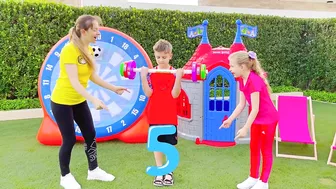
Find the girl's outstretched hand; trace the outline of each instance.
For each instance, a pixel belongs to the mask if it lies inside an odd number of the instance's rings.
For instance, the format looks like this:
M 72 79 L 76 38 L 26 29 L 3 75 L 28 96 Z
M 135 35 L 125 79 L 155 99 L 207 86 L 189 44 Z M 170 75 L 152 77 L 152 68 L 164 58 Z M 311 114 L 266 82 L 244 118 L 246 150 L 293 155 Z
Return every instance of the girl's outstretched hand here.
M 226 119 L 219 128 L 220 129 L 225 128 L 229 128 L 231 125 L 232 121 L 230 119 Z
M 247 135 L 248 129 L 248 128 L 244 126 L 244 127 L 237 131 L 237 134 L 234 140 L 239 139 L 237 138 L 245 137 Z

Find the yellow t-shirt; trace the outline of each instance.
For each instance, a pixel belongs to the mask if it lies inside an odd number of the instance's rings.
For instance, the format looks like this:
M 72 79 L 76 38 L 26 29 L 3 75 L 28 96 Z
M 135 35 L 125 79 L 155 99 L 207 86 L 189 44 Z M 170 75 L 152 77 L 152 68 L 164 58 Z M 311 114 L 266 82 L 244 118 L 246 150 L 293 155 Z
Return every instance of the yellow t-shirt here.
M 57 104 L 72 105 L 78 104 L 84 102 L 86 99 L 81 95 L 73 88 L 71 84 L 65 68 L 65 64 L 77 64 L 78 76 L 79 81 L 84 88 L 86 88 L 88 84 L 89 79 L 92 73 L 92 70 L 81 54 L 78 48 L 71 42 L 64 46 L 60 54 L 60 72 L 59 77 L 56 82 L 56 84 L 51 96 L 51 100 Z M 92 47 L 89 46 L 89 52 L 93 55 Z

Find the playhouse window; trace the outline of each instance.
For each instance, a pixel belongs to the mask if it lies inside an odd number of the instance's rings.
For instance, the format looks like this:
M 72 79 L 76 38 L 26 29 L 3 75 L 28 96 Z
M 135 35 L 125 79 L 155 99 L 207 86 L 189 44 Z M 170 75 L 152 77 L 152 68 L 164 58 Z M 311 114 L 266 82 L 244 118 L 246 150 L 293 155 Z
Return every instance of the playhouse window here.
M 229 83 L 227 79 L 222 77 L 223 76 L 219 75 L 217 77 L 213 79 L 210 83 L 209 89 L 209 111 L 229 111 L 230 89 Z
M 178 116 L 185 118 L 191 119 L 191 106 L 189 102 L 189 99 L 187 95 L 183 89 L 182 89 L 177 101 L 178 105 L 177 103 L 178 111 Z

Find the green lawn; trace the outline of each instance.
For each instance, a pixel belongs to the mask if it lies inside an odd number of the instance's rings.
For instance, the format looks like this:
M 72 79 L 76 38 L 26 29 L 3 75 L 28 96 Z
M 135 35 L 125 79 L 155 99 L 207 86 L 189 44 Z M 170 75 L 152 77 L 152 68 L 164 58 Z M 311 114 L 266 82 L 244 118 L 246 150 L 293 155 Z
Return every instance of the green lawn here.
M 45 189 L 60 188 L 59 183 L 58 151 L 59 147 L 44 146 L 38 143 L 35 137 L 42 119 L 32 119 L 14 121 L 0 122 L 0 166 L 1 174 L 0 178 L 1 188 L 8 189 Z M 248 177 L 249 165 L 249 145 L 240 145 L 230 148 L 215 148 L 195 145 L 194 142 L 180 139 L 178 147 L 180 154 L 180 165 L 175 171 L 175 188 L 214 189 L 220 188 L 227 189 L 235 188 L 236 184 Z M 314 112 L 316 116 L 316 134 L 318 145 L 318 161 L 275 158 L 273 169 L 269 183 L 271 189 L 336 189 L 336 167 L 326 165 L 330 147 L 336 128 L 336 117 L 332 113 L 336 114 L 336 105 L 313 102 Z M 87 170 L 87 162 L 82 144 L 77 144 L 73 151 L 71 165 L 72 172 L 84 189 L 116 188 L 121 189 L 152 188 L 152 177 L 145 173 L 146 167 L 154 164 L 153 154 L 146 150 L 146 144 L 127 144 L 113 141 L 105 143 L 98 143 L 98 158 L 100 167 L 115 175 L 117 179 L 113 182 L 107 183 L 86 180 Z M 280 146 L 284 151 L 301 154 L 312 154 L 312 148 L 304 145 L 290 145 L 286 144 Z M 336 161 L 336 154 L 332 160 Z

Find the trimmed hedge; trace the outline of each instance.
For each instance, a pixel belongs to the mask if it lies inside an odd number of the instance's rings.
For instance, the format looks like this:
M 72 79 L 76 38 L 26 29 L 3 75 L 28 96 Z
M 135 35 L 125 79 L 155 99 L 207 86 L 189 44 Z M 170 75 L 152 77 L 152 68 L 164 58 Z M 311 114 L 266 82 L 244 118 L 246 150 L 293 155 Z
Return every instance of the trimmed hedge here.
M 312 98 L 312 100 L 321 101 L 325 102 L 336 103 L 336 93 L 333 93 L 324 91 L 306 90 L 304 91 L 298 88 L 285 86 L 279 86 L 277 87 L 272 87 L 273 91 L 273 93 L 290 92 L 303 92 L 303 95 L 306 96 L 311 96 Z
M 0 111 L 12 110 L 27 109 L 37 108 L 41 108 L 41 106 L 38 98 L 34 98 L 36 99 L 25 99 L 5 100 L 0 100 Z M 322 91 L 317 91 L 309 90 L 307 91 L 303 91 L 304 96 L 311 96 L 313 100 L 327 102 L 336 103 L 336 93 L 330 93 Z M 272 87 L 273 93 L 288 92 L 297 92 L 302 91 L 302 90 L 298 88 L 285 86 L 280 86 L 278 87 Z M 221 93 L 220 96 L 222 95 Z
M 4 111 L 11 110 L 28 109 L 41 108 L 41 106 L 38 98 L 34 98 L 36 99 L 20 99 L 8 100 L 4 99 L 0 100 L 0 111 L 6 110 Z
M 320 90 L 332 92 L 336 91 L 336 35 L 336 19 L 301 19 L 283 18 L 271 16 L 257 16 L 238 14 L 204 13 L 197 13 L 163 10 L 140 10 L 132 8 L 126 9 L 107 7 L 93 7 L 77 8 L 55 3 L 23 3 L 7 1 L 0 1 L 0 11 L 0 99 L 21 99 L 37 97 L 37 83 L 39 71 L 45 57 L 53 45 L 59 40 L 66 35 L 78 16 L 84 14 L 93 14 L 101 16 L 106 26 L 115 28 L 129 35 L 141 44 L 153 60 L 152 46 L 159 38 L 170 40 L 174 48 L 174 56 L 173 65 L 181 68 L 192 55 L 201 39 L 188 39 L 186 35 L 186 27 L 199 24 L 206 18 L 209 22 L 208 33 L 210 41 L 213 47 L 222 46 L 229 47 L 233 41 L 236 29 L 235 20 L 240 19 L 245 23 L 258 26 L 259 32 L 257 39 L 243 39 L 248 48 L 257 52 L 263 66 L 268 72 L 271 85 L 276 86 L 284 85 L 297 87 L 304 90 Z

